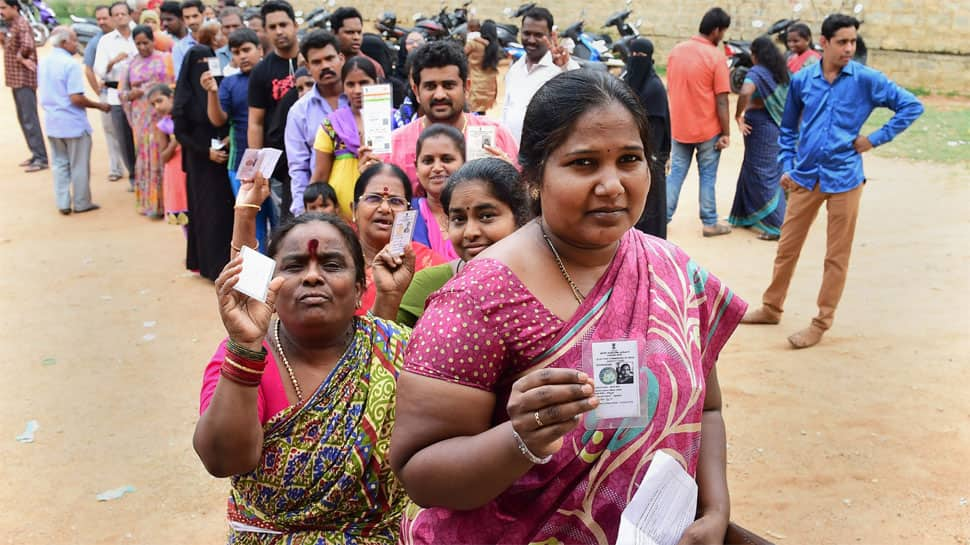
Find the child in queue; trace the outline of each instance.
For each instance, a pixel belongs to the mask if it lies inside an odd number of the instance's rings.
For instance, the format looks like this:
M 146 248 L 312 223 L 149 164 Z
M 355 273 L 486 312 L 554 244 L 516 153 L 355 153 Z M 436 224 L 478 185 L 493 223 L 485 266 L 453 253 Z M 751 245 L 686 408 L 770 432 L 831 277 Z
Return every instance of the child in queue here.
M 181 147 L 174 136 L 174 124 L 171 116 L 174 92 L 171 87 L 166 84 L 159 84 L 149 90 L 148 100 L 160 118 L 156 125 L 157 138 L 161 148 L 161 157 L 164 165 L 163 180 L 163 203 L 165 215 L 169 223 L 182 226 L 184 232 L 189 221 L 186 188 L 186 177 L 182 167 Z
M 338 200 L 334 190 L 327 182 L 314 182 L 308 185 L 303 195 L 303 200 L 305 213 L 318 213 L 337 214 L 339 210 Z

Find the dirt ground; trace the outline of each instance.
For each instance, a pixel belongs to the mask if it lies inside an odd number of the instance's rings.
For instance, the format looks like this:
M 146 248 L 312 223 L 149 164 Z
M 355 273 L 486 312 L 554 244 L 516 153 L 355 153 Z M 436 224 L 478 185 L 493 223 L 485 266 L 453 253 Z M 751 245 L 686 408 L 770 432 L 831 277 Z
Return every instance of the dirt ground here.
M 970 167 L 867 157 L 868 177 L 848 283 L 833 330 L 813 350 L 793 351 L 785 336 L 808 324 L 812 314 L 824 256 L 824 212 L 817 222 L 803 253 L 781 326 L 740 327 L 718 362 L 728 433 L 732 518 L 780 544 L 970 544 L 970 395 L 970 311 L 965 300 L 970 286 Z M 0 99 L 0 137 L 5 143 L 0 168 L 12 174 L 0 180 L 0 264 L 0 341 L 4 354 L 0 420 L 0 542 L 23 544 L 198 544 L 224 541 L 226 482 L 207 475 L 191 448 L 202 370 L 223 335 L 211 283 L 184 271 L 184 238 L 179 228 L 138 216 L 123 182 L 107 183 L 106 152 L 99 119 L 90 114 L 96 131 L 91 188 L 101 211 L 65 217 L 56 212 L 50 171 L 26 175 L 15 165 L 27 155 L 9 92 Z M 715 239 L 702 239 L 696 204 L 696 173 L 692 170 L 669 236 L 754 305 L 769 279 L 775 246 L 743 230 Z M 720 163 L 718 191 L 719 214 L 728 214 L 743 150 L 737 138 Z M 94 495 L 128 484 L 137 490 L 115 501 L 97 502 Z M 32 444 L 14 441 L 31 418 L 41 425 Z

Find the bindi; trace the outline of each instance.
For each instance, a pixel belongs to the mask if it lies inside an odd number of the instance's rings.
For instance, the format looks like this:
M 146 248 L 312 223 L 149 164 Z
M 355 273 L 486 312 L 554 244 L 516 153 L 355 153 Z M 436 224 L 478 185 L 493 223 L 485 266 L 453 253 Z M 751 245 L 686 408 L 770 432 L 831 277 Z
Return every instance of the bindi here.
M 387 198 L 389 195 L 389 188 L 386 186 L 384 186 L 383 189 L 383 197 Z
M 307 243 L 308 252 L 310 256 L 316 256 L 319 245 L 319 241 L 316 239 L 310 239 Z

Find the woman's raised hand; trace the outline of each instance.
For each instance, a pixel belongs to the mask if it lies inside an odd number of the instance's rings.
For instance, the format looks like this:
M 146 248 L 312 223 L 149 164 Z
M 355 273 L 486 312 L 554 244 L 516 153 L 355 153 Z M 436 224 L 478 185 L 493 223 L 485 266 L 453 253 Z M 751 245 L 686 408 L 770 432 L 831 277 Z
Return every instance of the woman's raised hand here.
M 239 280 L 239 276 L 242 270 L 242 256 L 237 256 L 229 262 L 215 282 L 220 315 L 229 338 L 244 347 L 259 351 L 269 326 L 271 317 L 274 311 L 276 298 L 280 287 L 284 281 L 284 277 L 276 277 L 270 282 L 265 303 L 250 297 L 234 289 Z
M 507 411 L 514 430 L 535 456 L 542 457 L 556 453 L 563 445 L 563 437 L 578 425 L 580 415 L 594 409 L 600 404 L 594 394 L 592 378 L 582 372 L 570 369 L 546 368 L 525 375 L 514 383 L 507 406 Z
M 369 167 L 382 162 L 380 158 L 375 154 L 373 153 L 372 148 L 364 144 L 358 150 L 358 169 L 361 174 Z
M 414 276 L 416 256 L 410 244 L 405 246 L 405 253 L 401 256 L 394 256 L 389 252 L 390 245 L 385 246 L 375 257 L 372 263 L 373 278 L 377 292 L 383 294 L 402 296 L 407 290 Z
M 261 173 L 257 171 L 252 180 L 240 180 L 240 186 L 235 203 L 237 207 L 250 208 L 256 210 L 253 206 L 261 206 L 270 195 L 269 181 L 263 177 Z

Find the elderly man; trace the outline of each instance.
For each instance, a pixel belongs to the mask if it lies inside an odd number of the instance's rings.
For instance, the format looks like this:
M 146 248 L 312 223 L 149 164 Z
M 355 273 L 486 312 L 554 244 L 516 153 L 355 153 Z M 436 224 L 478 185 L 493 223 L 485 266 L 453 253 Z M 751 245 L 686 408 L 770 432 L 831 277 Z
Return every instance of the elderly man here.
M 218 18 L 221 25 L 223 34 L 228 38 L 234 31 L 243 27 L 243 13 L 241 9 L 237 7 L 231 6 L 222 9 L 218 14 Z M 228 42 L 226 45 L 215 50 L 216 57 L 219 59 L 221 67 L 223 71 L 223 76 L 227 76 L 239 73 L 238 67 L 232 66 L 232 55 Z
M 51 53 L 40 64 L 38 72 L 41 105 L 45 113 L 45 127 L 51 148 L 56 204 L 61 214 L 81 213 L 98 209 L 98 205 L 91 202 L 90 183 L 91 128 L 84 108 L 96 108 L 104 112 L 111 111 L 108 103 L 91 101 L 84 94 L 84 79 L 81 67 L 73 58 L 79 48 L 76 34 L 69 27 L 59 26 L 52 32 L 50 40 L 53 47 Z

